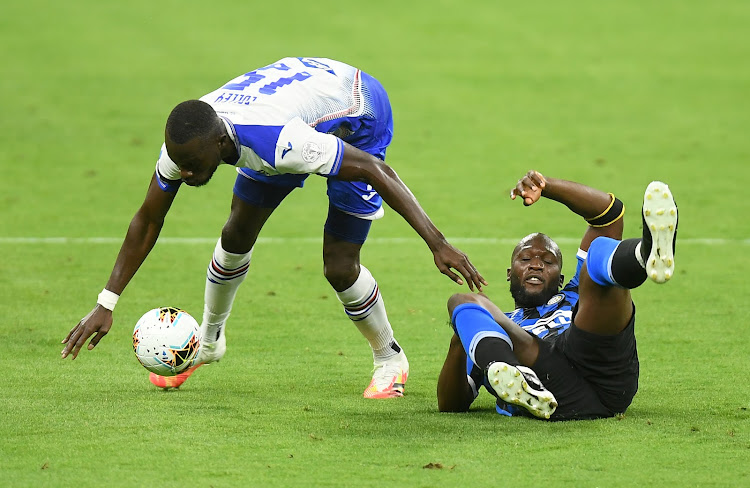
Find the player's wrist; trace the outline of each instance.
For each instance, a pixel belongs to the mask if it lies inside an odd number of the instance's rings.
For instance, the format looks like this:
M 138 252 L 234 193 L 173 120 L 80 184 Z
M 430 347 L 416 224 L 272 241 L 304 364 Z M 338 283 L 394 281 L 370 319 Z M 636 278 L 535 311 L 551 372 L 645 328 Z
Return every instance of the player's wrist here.
M 119 295 L 104 288 L 99 294 L 97 300 L 97 304 L 113 312 L 119 298 Z

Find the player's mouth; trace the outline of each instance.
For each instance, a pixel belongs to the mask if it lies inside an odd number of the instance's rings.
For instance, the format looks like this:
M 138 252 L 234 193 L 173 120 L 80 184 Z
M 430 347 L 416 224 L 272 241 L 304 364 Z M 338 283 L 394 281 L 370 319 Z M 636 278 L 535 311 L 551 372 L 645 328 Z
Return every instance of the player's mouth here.
M 544 280 L 537 276 L 529 276 L 525 278 L 524 282 L 531 285 L 542 285 L 544 284 Z
M 190 177 L 192 178 L 184 179 L 183 180 L 186 184 L 190 186 L 197 187 L 202 186 L 206 184 L 210 178 Z

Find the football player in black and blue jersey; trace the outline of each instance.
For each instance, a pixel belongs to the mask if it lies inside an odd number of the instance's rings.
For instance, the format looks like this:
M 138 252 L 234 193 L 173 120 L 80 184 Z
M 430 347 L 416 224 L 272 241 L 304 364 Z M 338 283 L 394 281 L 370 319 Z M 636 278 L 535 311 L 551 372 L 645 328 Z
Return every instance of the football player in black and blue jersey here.
M 507 276 L 516 309 L 506 314 L 483 293 L 455 294 L 448 300 L 448 310 L 454 332 L 446 359 L 439 377 L 437 390 L 439 411 L 466 412 L 483 386 L 497 398 L 496 409 L 502 415 L 527 415 L 552 420 L 607 418 L 626 411 L 638 388 L 639 365 L 635 336 L 635 310 L 630 291 L 650 279 L 659 284 L 667 281 L 674 275 L 674 249 L 678 218 L 677 207 L 669 187 L 661 181 L 651 182 L 646 189 L 642 209 L 643 237 L 622 240 L 624 205 L 615 196 L 575 182 L 546 177 L 536 171 L 529 171 L 510 193 L 513 200 L 519 196 L 528 207 L 544 197 L 563 204 L 587 221 L 588 227 L 580 244 L 575 275 L 566 284 L 562 273 L 562 255 L 556 243 L 545 234 L 535 233 L 524 237 L 513 250 Z
M 239 287 L 247 275 L 254 245 L 262 227 L 280 203 L 312 173 L 327 178 L 328 216 L 323 228 L 324 275 L 334 289 L 343 309 L 372 348 L 374 368 L 371 382 L 362 395 L 370 399 L 402 397 L 409 370 L 409 362 L 394 335 L 376 279 L 360 262 L 360 250 L 367 237 L 372 221 L 383 217 L 383 201 L 402 216 L 428 245 L 438 269 L 457 283 L 479 288 L 486 283 L 464 253 L 449 244 L 393 169 L 383 161 L 393 135 L 393 121 L 389 99 L 382 85 L 373 76 L 344 63 L 326 58 L 290 57 L 240 75 L 200 98 L 179 103 L 168 117 L 164 141 L 144 202 L 134 216 L 106 286 L 98 296 L 97 305 L 67 335 L 61 357 L 76 356 L 90 336 L 89 350 L 95 347 L 113 324 L 112 312 L 119 297 L 154 246 L 171 205 L 182 183 L 195 187 L 206 184 L 220 165 L 230 165 L 238 171 L 230 213 L 207 268 L 201 344 L 196 365 L 173 378 L 150 374 L 150 382 L 162 388 L 178 388 L 199 366 L 221 360 L 226 350 L 225 326 Z

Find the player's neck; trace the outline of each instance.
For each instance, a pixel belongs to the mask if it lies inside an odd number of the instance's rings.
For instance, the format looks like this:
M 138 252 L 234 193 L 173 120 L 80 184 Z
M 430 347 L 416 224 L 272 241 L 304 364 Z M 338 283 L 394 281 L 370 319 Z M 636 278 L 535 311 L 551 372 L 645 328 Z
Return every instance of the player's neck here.
M 222 148 L 221 155 L 222 161 L 228 164 L 232 164 L 232 165 L 236 164 L 239 158 L 239 154 L 233 144 L 225 148 Z
M 224 134 L 223 141 L 220 148 L 220 155 L 223 162 L 232 165 L 236 164 L 239 158 L 239 154 L 235 143 L 231 136 L 228 132 L 226 126 L 224 126 Z

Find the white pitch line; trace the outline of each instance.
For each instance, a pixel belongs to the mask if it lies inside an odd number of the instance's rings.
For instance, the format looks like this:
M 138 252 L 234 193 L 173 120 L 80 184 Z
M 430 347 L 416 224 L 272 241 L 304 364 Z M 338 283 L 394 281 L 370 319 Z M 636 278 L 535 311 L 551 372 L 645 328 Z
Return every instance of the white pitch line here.
M 123 237 L 0 237 L 0 244 L 108 244 L 122 244 Z M 463 245 L 469 244 L 502 245 L 516 245 L 520 238 L 464 237 L 449 237 L 448 241 L 454 244 Z M 750 245 L 750 239 L 700 238 L 678 238 L 679 245 L 700 245 L 709 246 L 732 245 Z M 313 243 L 318 244 L 322 243 L 322 237 L 258 237 L 257 244 Z M 219 237 L 161 237 L 157 244 L 215 244 Z M 367 244 L 419 244 L 423 241 L 416 237 L 391 238 L 383 237 L 374 237 L 367 239 Z M 575 244 L 580 242 L 581 237 L 561 237 L 553 239 L 560 244 Z

